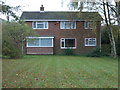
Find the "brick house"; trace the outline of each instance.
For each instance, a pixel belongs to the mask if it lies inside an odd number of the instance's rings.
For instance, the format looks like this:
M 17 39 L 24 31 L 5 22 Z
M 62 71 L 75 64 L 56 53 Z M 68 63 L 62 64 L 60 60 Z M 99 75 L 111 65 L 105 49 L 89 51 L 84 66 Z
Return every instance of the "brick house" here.
M 100 15 L 96 12 L 85 12 L 79 13 L 81 12 L 65 11 L 44 11 L 44 7 L 42 6 L 39 11 L 23 12 L 21 16 L 21 19 L 27 23 L 27 24 L 33 28 L 33 30 L 39 34 L 39 36 L 35 37 L 27 37 L 26 50 L 26 54 L 61 54 L 67 49 L 72 49 L 75 54 L 83 54 L 87 53 L 93 49 L 94 48 L 99 47 L 101 46 L 100 33 L 101 21 L 102 19 Z

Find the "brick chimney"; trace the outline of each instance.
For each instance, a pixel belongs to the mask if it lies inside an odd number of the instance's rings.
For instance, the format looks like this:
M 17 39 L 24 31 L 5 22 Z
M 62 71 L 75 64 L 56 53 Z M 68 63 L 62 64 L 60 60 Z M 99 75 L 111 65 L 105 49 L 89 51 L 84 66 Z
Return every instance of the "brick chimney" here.
M 40 11 L 44 12 L 44 8 L 43 5 L 41 5 L 40 10 Z

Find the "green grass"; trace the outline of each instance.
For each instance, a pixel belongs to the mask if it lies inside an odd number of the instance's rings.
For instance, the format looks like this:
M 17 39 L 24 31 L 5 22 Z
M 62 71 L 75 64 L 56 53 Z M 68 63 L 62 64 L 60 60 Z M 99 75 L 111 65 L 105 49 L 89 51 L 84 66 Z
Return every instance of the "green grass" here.
M 3 85 L 2 83 L 3 88 L 117 88 L 118 84 L 118 60 L 107 57 L 96 58 L 77 56 L 41 56 L 37 55 L 39 56 L 26 56 L 22 59 L 3 59 Z

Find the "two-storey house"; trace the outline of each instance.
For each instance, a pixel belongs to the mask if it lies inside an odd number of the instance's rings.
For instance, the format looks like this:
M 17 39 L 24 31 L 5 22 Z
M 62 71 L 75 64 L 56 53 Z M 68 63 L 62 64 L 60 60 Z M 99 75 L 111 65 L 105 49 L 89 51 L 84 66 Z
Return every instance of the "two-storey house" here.
M 100 47 L 101 45 L 100 34 L 101 20 L 102 20 L 100 15 L 96 12 L 83 12 L 65 11 L 44 11 L 44 7 L 42 6 L 40 11 L 33 11 L 23 12 L 21 16 L 21 19 L 27 23 L 27 24 L 33 28 L 33 30 L 39 34 L 39 36 L 31 37 L 27 37 L 26 50 L 26 54 L 59 54 L 63 53 L 65 49 L 73 49 L 73 52 L 76 54 L 84 54 L 90 52 L 93 48 Z

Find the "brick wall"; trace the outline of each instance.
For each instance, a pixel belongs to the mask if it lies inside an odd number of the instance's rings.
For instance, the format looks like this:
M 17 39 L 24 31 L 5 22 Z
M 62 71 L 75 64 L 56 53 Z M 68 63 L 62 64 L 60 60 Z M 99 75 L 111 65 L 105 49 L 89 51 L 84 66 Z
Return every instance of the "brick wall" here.
M 25 48 L 27 49 L 27 54 L 53 54 L 53 48 L 51 47 L 29 47 Z
M 36 29 L 33 30 L 35 31 L 40 35 L 45 35 L 43 36 L 47 35 L 56 37 L 54 39 L 54 46 L 53 50 L 54 54 L 59 54 L 63 53 L 64 50 L 60 48 L 60 38 L 76 38 L 77 40 L 77 48 L 75 49 L 72 50 L 77 54 L 83 54 L 88 52 L 92 50 L 92 49 L 100 46 L 100 22 L 97 22 L 97 26 L 96 30 L 90 30 L 84 29 L 84 22 L 77 21 L 79 22 L 75 23 L 77 24 L 76 27 L 77 28 L 72 30 L 68 29 L 60 29 L 60 22 L 55 22 L 57 21 L 51 22 L 53 21 L 49 22 L 49 29 L 42 30 Z M 97 46 L 93 47 L 94 46 L 90 47 L 90 46 L 88 47 L 84 46 L 84 38 L 97 38 Z M 31 51 L 29 50 L 37 49 L 35 48 L 31 48 L 33 49 L 28 48 L 26 49 L 28 49 L 27 52 L 27 53 Z M 32 22 L 25 22 L 30 26 L 32 26 Z

